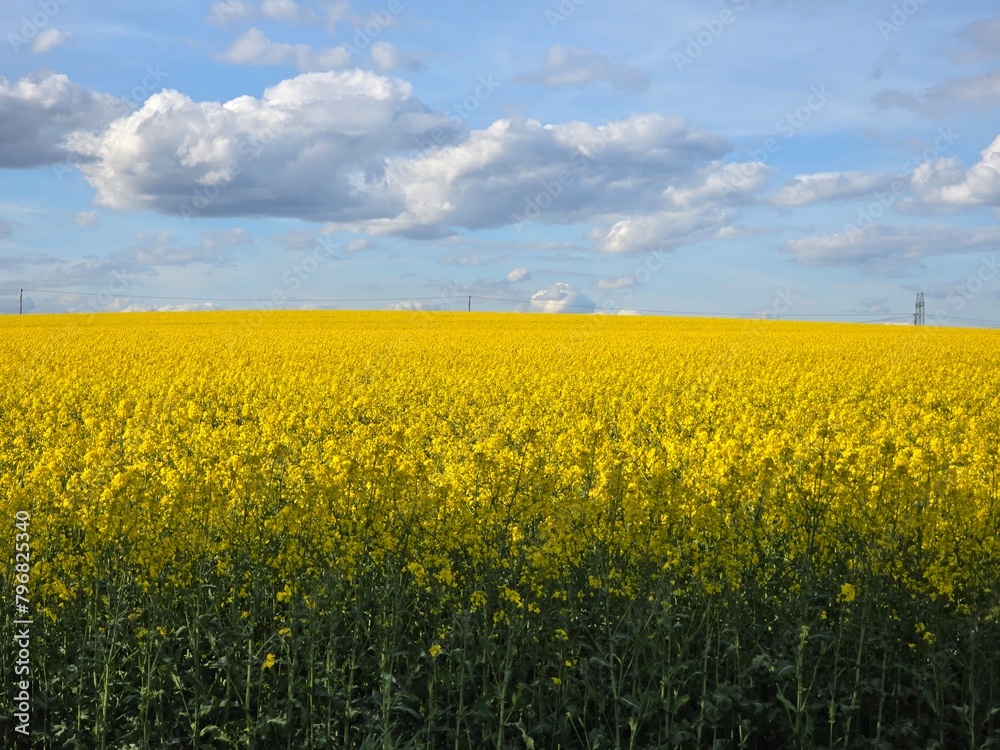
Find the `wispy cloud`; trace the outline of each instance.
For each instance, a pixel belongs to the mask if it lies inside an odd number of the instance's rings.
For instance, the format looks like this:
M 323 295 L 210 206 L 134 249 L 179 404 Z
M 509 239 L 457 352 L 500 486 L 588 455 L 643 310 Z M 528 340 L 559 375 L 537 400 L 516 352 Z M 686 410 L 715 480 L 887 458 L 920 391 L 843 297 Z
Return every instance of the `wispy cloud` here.
M 891 89 L 883 91 L 876 95 L 875 102 L 882 107 L 896 107 L 933 117 L 942 117 L 953 112 L 956 107 L 979 108 L 992 108 L 1000 106 L 1000 69 L 972 76 L 953 78 L 915 93 Z
M 800 264 L 812 266 L 846 266 L 863 267 L 881 273 L 897 273 L 921 267 L 928 258 L 994 251 L 1000 241 L 1000 227 L 965 228 L 945 225 L 917 226 L 877 226 L 861 231 L 841 231 L 833 234 L 804 237 L 790 241 L 784 245 L 783 250 L 792 255 Z
M 36 53 L 44 53 L 70 41 L 74 37 L 71 33 L 58 30 L 54 28 L 47 28 L 40 32 L 33 40 L 31 46 L 32 51 Z
M 256 28 L 251 28 L 239 37 L 221 57 L 225 61 L 242 65 L 267 65 L 295 67 L 302 71 L 325 70 L 334 70 L 346 67 L 351 61 L 351 52 L 343 45 L 316 51 L 310 45 L 280 43 L 270 40 L 263 32 Z
M 649 79 L 644 73 L 623 63 L 614 63 L 603 55 L 585 48 L 566 48 L 558 45 L 549 49 L 542 61 L 538 72 L 521 76 L 521 81 L 553 87 L 586 87 L 600 83 L 605 83 L 633 94 L 642 91 L 649 87 Z

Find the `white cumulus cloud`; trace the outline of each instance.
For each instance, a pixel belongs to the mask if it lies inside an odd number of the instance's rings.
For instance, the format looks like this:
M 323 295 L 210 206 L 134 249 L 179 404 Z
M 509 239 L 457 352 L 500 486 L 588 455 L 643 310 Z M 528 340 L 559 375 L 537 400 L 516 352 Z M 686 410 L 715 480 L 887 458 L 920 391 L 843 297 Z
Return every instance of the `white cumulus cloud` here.
M 700 200 L 692 210 L 711 224 L 712 201 L 706 199 L 712 194 L 725 203 L 746 189 L 735 172 L 736 165 L 722 166 L 714 160 L 730 150 L 727 141 L 695 128 L 682 119 L 653 114 L 637 115 L 601 126 L 575 122 L 546 125 L 536 121 L 499 120 L 483 130 L 472 131 L 465 140 L 409 158 L 390 160 L 386 183 L 405 197 L 405 209 L 398 215 L 349 228 L 371 234 L 396 233 L 430 227 L 440 228 L 459 227 L 477 229 L 534 221 L 550 224 L 618 220 L 621 216 L 666 211 L 676 214 L 678 200 Z M 620 251 L 643 249 L 651 238 L 631 236 L 622 242 Z M 717 173 L 734 169 L 722 182 Z M 750 171 L 755 176 L 760 170 L 751 164 Z
M 129 111 L 128 105 L 113 96 L 97 93 L 72 82 L 66 75 L 47 72 L 38 72 L 24 77 L 13 83 L 0 75 L 0 168 L 14 168 L 31 167 L 61 163 L 71 157 L 64 144 L 68 136 L 76 131 L 98 130 Z
M 987 206 L 1000 207 L 1000 135 L 982 152 L 980 161 L 965 171 L 957 158 L 944 158 L 920 165 L 913 173 L 913 185 L 919 201 L 926 204 L 953 207 Z
M 261 99 L 245 96 L 224 103 L 195 101 L 170 89 L 151 96 L 136 114 L 116 121 L 100 134 L 77 133 L 70 142 L 83 161 L 79 167 L 96 192 L 96 204 L 122 210 L 155 210 L 166 214 L 294 216 L 314 220 L 351 220 L 370 219 L 398 213 L 405 206 L 405 195 L 390 188 L 386 181 L 386 154 L 411 150 L 415 141 L 436 127 L 451 133 L 455 125 L 412 98 L 410 84 L 358 70 L 304 74 L 267 89 Z
M 273 216 L 328 222 L 325 232 L 347 230 L 359 235 L 447 236 L 463 229 L 485 229 L 532 222 L 554 225 L 588 224 L 597 250 L 616 253 L 668 249 L 737 232 L 733 225 L 740 209 L 758 203 L 775 170 L 760 162 L 724 163 L 732 143 L 672 115 L 637 114 L 601 125 L 577 121 L 547 124 L 532 120 L 504 119 L 470 132 L 443 113 L 434 112 L 414 97 L 409 82 L 359 69 L 304 73 L 267 89 L 260 98 L 245 95 L 226 102 L 199 102 L 171 89 L 150 96 L 139 110 L 97 132 L 73 132 L 68 139 L 79 168 L 96 193 L 95 204 L 119 210 L 149 210 L 186 216 Z M 265 43 L 259 60 L 279 60 L 299 53 Z
M 533 312 L 556 313 L 593 313 L 596 307 L 593 300 L 578 290 L 571 284 L 564 282 L 557 282 L 550 287 L 537 291 L 532 295 L 529 310 Z

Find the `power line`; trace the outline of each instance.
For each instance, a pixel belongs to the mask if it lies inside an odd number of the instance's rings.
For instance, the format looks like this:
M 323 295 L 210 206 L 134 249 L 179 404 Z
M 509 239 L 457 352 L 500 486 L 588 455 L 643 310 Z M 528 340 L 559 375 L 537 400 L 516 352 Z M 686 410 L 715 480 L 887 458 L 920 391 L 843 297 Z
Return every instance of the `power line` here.
M 97 297 L 122 297 L 137 299 L 192 302 L 295 303 L 311 303 L 322 304 L 372 302 L 444 301 L 455 303 L 459 300 L 442 300 L 442 296 L 375 298 L 303 298 L 275 300 L 270 298 L 211 298 L 205 297 L 126 294 L 114 294 L 107 292 L 83 292 L 24 288 L 23 290 L 0 290 L 0 293 L 32 292 L 41 294 L 70 295 Z M 875 323 L 914 318 L 913 314 L 902 314 L 886 317 L 884 312 L 856 312 L 852 313 L 783 313 L 775 317 L 782 318 L 822 319 L 827 318 L 864 318 L 870 316 L 884 316 L 867 322 Z M 682 311 L 674 310 L 629 308 L 637 313 L 689 317 L 717 317 L 734 318 L 759 317 L 759 312 Z M 471 312 L 472 299 L 509 303 L 529 306 L 541 301 L 479 295 L 462 295 L 468 297 L 468 307 Z M 595 310 L 596 306 L 592 304 L 571 304 L 560 304 L 560 309 Z M 1000 325 L 1000 320 L 955 317 L 949 319 L 971 322 L 987 323 Z
M 954 320 L 958 320 L 970 322 L 976 322 L 991 323 L 1000 325 L 1000 320 L 994 320 L 971 318 L 953 316 L 949 316 L 949 319 Z
M 639 313 L 685 316 L 757 317 L 759 312 L 747 313 L 704 311 L 684 311 L 629 308 Z M 788 314 L 782 313 L 777 317 L 788 318 L 813 318 L 879 316 L 884 316 L 886 312 L 870 312 L 814 314 Z M 546 300 L 520 300 L 505 298 L 479 296 L 478 299 L 484 299 L 522 304 L 532 304 L 536 302 L 546 302 Z M 591 305 L 569 304 L 562 304 L 560 308 L 571 308 L 592 310 L 595 306 Z M 891 318 L 911 318 L 909 314 L 900 314 Z
M 22 291 L 49 294 L 88 296 L 126 297 L 132 299 L 148 299 L 197 302 L 298 302 L 325 303 L 356 302 L 388 302 L 414 300 L 436 300 L 440 297 L 374 298 L 311 299 L 302 298 L 275 300 L 268 298 L 210 298 L 183 296 L 167 296 L 128 294 L 116 294 L 105 292 L 79 292 L 63 290 L 59 291 L 53 290 L 31 289 L 26 288 Z

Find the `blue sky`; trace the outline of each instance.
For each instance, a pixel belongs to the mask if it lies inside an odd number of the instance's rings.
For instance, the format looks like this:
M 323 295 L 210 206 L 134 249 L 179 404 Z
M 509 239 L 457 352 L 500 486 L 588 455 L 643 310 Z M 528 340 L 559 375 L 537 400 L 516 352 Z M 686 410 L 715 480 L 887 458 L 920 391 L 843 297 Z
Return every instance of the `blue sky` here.
M 504 4 L 263 0 L 120 5 L 96 0 L 9 0 L 0 23 L 0 312 L 17 313 L 20 288 L 28 311 L 334 307 L 464 309 L 471 294 L 475 309 L 619 313 L 669 311 L 905 322 L 919 290 L 927 296 L 928 323 L 993 326 L 1000 312 L 1000 14 L 988 2 L 769 0 L 667 2 L 579 0 Z

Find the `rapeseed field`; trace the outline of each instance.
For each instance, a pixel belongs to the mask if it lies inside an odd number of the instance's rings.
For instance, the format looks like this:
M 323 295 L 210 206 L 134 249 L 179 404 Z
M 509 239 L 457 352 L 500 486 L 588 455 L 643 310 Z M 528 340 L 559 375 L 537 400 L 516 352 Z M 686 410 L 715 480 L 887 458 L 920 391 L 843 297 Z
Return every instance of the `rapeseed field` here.
M 30 516 L 31 668 L 36 746 L 82 748 L 782 748 L 982 748 L 1000 746 L 1000 336 L 987 330 L 635 317 L 317 311 L 35 316 L 0 319 L 0 505 L 4 520 L 3 632 L 15 629 L 15 518 Z M 0 722 L 11 737 L 15 686 L 8 680 Z M 13 675 L 17 649 L 3 647 L 0 674 Z

